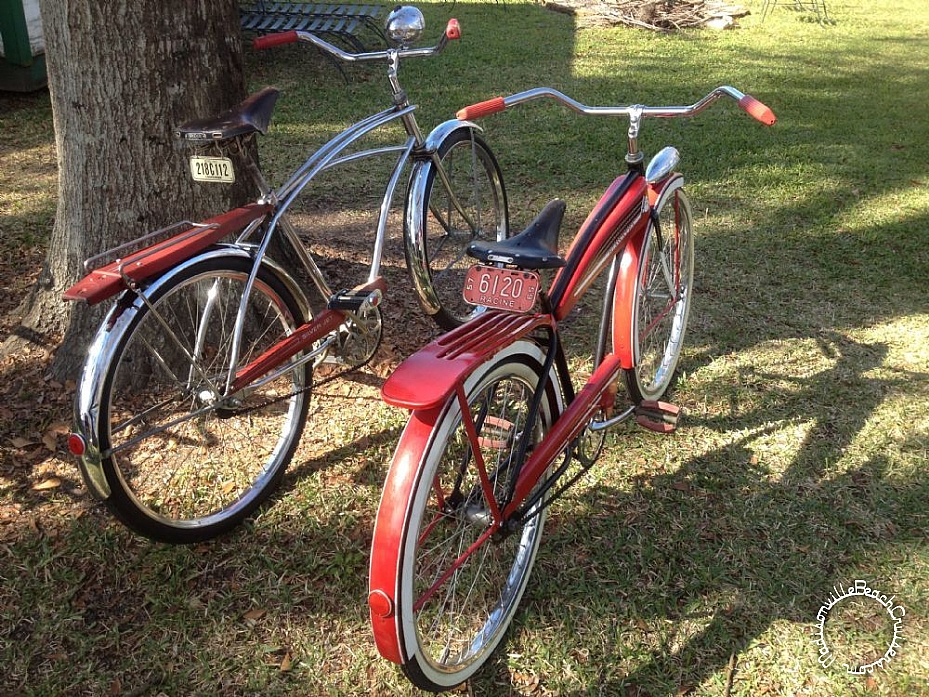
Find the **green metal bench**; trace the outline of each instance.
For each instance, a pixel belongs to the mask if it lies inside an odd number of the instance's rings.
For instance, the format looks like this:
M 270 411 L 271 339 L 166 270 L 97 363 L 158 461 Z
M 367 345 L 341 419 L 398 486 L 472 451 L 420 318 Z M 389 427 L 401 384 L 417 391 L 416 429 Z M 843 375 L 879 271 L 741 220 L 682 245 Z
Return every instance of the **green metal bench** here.
M 295 30 L 311 32 L 320 36 L 346 42 L 356 51 L 367 51 L 361 36 L 364 29 L 374 34 L 378 40 L 386 41 L 379 19 L 384 13 L 384 6 L 366 4 L 354 5 L 296 2 L 267 2 L 260 0 L 240 6 L 241 30 L 263 34 Z

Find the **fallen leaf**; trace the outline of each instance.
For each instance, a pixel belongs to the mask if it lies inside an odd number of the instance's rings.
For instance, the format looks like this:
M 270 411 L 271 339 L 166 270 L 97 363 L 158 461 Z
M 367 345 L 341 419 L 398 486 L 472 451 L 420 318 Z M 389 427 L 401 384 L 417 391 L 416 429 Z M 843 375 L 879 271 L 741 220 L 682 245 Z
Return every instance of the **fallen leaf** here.
M 32 489 L 36 491 L 40 491 L 49 490 L 57 488 L 61 486 L 61 480 L 56 477 L 51 477 L 47 479 L 33 485 Z
M 21 437 L 14 437 L 11 442 L 14 447 L 19 449 L 28 447 L 35 444 L 35 441 Z
M 284 655 L 279 667 L 280 671 L 285 672 L 290 671 L 292 667 L 292 658 L 289 652 Z
M 48 450 L 53 452 L 57 450 L 57 436 L 54 432 L 48 431 L 43 435 L 42 442 Z

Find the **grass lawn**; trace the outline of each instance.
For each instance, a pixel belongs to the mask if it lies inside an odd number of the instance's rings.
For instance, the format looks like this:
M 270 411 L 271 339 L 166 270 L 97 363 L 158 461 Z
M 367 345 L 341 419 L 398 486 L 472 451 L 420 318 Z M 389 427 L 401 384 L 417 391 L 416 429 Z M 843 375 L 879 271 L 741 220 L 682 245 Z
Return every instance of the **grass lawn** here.
M 424 4 L 431 38 L 455 15 L 465 36 L 438 59 L 405 62 L 401 73 L 426 125 L 444 120 L 466 103 L 545 84 L 587 103 L 689 104 L 718 84 L 732 84 L 771 105 L 780 121 L 766 130 L 727 102 L 691 121 L 646 122 L 640 143 L 651 154 L 670 143 L 678 147 L 696 213 L 696 303 L 674 399 L 686 412 L 677 434 L 665 438 L 629 427 L 610 434 L 602 461 L 551 512 L 536 569 L 505 645 L 469 687 L 473 695 L 929 695 L 929 84 L 929 5 L 923 0 L 829 0 L 833 24 L 821 25 L 782 1 L 761 21 L 762 0 L 751 0 L 738 29 L 665 35 L 625 28 L 578 28 L 574 17 L 514 1 Z M 406 415 L 379 402 L 376 392 L 384 374 L 414 347 L 403 341 L 406 319 L 388 311 L 388 337 L 377 369 L 327 385 L 314 396 L 310 425 L 279 496 L 247 525 L 221 540 L 193 547 L 170 547 L 134 537 L 91 501 L 64 446 L 74 386 L 42 380 L 48 351 L 40 347 L 0 364 L 6 395 L 0 418 L 0 695 L 413 695 L 397 667 L 377 657 L 367 621 L 366 590 L 370 536 L 384 474 Z M 506 175 L 513 225 L 524 225 L 553 196 L 569 202 L 564 242 L 624 163 L 625 123 L 581 117 L 550 103 L 535 103 L 481 121 Z M 55 211 L 55 154 L 48 96 L 0 94 L 0 306 L 7 332 L 16 325 L 10 313 L 35 277 Z M 274 84 L 284 91 L 261 154 L 276 181 L 327 134 L 388 103 L 381 74 L 352 67 L 349 82 L 302 46 L 247 57 L 253 87 Z M 834 605 L 822 629 L 838 661 L 823 668 L 814 640 L 821 606 L 860 579 L 905 609 L 896 656 L 869 675 L 851 675 L 840 662 L 877 660 L 894 638 L 892 614 L 873 599 L 855 594 Z M 313 193 L 317 206 L 371 207 L 371 196 L 356 180 L 336 179 Z M 597 311 L 592 305 L 569 320 L 573 362 L 582 370 L 590 359 Z M 395 249 L 385 264 L 403 264 Z

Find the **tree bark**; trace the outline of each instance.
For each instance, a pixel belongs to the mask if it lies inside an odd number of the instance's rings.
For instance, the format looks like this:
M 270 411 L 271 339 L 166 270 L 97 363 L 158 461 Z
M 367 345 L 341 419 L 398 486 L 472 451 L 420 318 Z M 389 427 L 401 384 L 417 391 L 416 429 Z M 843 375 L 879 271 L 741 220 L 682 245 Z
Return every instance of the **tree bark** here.
M 22 307 L 23 318 L 13 342 L 31 341 L 51 347 L 61 340 L 50 369 L 57 379 L 75 377 L 83 360 L 84 348 L 102 316 L 102 309 L 61 300 L 62 292 L 83 275 L 83 260 L 113 246 L 184 219 L 199 220 L 242 201 L 250 190 L 245 181 L 235 185 L 209 185 L 191 183 L 183 147 L 172 134 L 179 123 L 227 109 L 246 96 L 237 0 L 40 0 L 58 157 L 59 195 L 57 212 L 43 271 Z

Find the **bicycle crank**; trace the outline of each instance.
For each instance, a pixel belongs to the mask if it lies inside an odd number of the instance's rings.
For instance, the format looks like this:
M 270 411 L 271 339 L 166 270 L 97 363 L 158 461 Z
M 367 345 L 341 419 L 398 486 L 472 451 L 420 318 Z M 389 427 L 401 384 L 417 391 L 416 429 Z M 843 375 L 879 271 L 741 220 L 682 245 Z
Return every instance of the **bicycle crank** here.
M 324 362 L 341 364 L 352 368 L 364 365 L 373 357 L 380 345 L 383 333 L 383 318 L 380 306 L 381 294 L 380 290 L 359 292 L 346 290 L 336 294 L 329 302 L 329 309 L 348 310 L 345 321 L 339 328 L 336 345 Z

